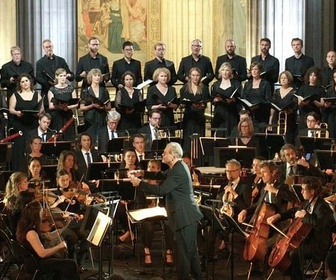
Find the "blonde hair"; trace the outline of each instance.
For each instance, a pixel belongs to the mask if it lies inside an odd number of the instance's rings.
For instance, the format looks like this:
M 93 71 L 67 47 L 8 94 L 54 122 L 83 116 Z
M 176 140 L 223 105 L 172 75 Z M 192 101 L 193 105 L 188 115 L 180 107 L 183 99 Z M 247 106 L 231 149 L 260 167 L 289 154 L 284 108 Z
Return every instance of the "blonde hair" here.
M 66 74 L 66 70 L 63 68 L 58 68 L 55 72 L 55 81 L 57 85 L 58 82 L 58 78 L 57 77 L 61 74 L 65 72 Z
M 22 172 L 14 172 L 9 178 L 9 179 L 6 185 L 4 201 L 5 206 L 10 208 L 10 207 L 15 205 L 11 205 L 12 203 L 18 195 L 19 193 L 18 184 L 22 182 L 24 180 L 28 178 L 27 174 L 26 174 Z
M 232 79 L 233 78 L 232 67 L 230 63 L 226 62 L 224 62 L 220 67 L 218 71 L 218 74 L 219 78 L 222 78 L 221 72 L 224 68 L 228 68 L 230 71 L 230 77 L 228 78 Z
M 90 70 L 87 75 L 87 80 L 88 84 L 92 84 L 92 76 L 98 74 L 100 77 L 100 82 L 102 82 L 103 78 L 102 74 L 100 69 L 96 68 L 94 68 Z
M 164 68 L 158 68 L 154 71 L 153 76 L 153 80 L 157 82 L 158 80 L 158 78 L 159 74 L 163 72 L 164 73 L 167 75 L 167 83 L 169 82 L 171 78 L 171 74 L 169 70 L 170 69 Z

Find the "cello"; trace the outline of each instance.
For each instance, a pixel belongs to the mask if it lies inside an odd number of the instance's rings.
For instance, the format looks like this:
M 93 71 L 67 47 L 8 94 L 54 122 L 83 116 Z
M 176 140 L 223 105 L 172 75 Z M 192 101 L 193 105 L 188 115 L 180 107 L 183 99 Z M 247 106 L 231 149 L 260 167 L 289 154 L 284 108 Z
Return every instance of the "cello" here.
M 253 226 L 249 236 L 247 237 L 243 252 L 243 256 L 244 260 L 252 262 L 253 261 L 258 261 L 262 262 L 266 256 L 267 250 L 267 242 L 269 231 L 270 226 L 267 222 L 267 218 L 275 214 L 275 209 L 270 205 L 264 202 L 265 198 L 269 192 L 265 191 L 259 203 L 251 220 L 253 222 Z

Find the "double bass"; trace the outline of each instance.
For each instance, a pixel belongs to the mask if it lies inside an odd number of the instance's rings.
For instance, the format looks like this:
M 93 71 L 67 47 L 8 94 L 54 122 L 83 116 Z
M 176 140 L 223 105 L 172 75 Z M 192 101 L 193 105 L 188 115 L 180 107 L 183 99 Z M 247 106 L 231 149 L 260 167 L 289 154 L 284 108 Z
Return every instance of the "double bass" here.
M 267 243 L 269 232 L 270 225 L 267 222 L 267 218 L 275 214 L 275 210 L 273 206 L 264 202 L 265 198 L 269 192 L 265 191 L 259 203 L 251 220 L 253 222 L 253 226 L 251 230 L 250 234 L 246 239 L 246 241 L 243 252 L 243 258 L 247 261 L 258 261 L 262 262 L 266 256 L 267 250 Z

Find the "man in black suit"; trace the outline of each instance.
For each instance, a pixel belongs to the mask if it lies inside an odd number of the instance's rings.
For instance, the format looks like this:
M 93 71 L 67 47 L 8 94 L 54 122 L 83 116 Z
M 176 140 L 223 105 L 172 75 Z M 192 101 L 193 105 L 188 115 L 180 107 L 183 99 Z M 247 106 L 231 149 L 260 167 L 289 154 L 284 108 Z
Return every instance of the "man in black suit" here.
M 323 174 L 318 168 L 306 161 L 306 159 L 302 157 L 297 159 L 297 152 L 295 147 L 291 144 L 285 144 L 280 150 L 280 157 L 284 162 L 279 165 L 279 181 L 283 183 L 291 176 L 295 175 L 304 176 L 312 176 L 322 178 Z
M 213 80 L 214 76 L 213 67 L 210 58 L 202 55 L 201 53 L 202 45 L 202 41 L 199 39 L 194 39 L 191 44 L 191 51 L 192 51 L 191 55 L 182 58 L 179 67 L 177 74 L 178 79 L 185 84 L 188 82 L 189 73 L 190 69 L 194 67 L 198 67 L 201 71 L 202 77 L 202 81 L 205 85 L 209 85 L 209 83 Z
M 56 131 L 53 131 L 49 129 L 50 124 L 52 119 L 51 115 L 48 113 L 44 113 L 39 116 L 38 124 L 39 124 L 37 128 L 32 130 L 28 132 L 27 139 L 28 142 L 32 137 L 39 136 L 42 140 L 42 142 L 47 142 L 48 140 Z
M 149 151 L 153 148 L 152 147 L 153 140 L 158 140 L 158 129 L 160 125 L 161 117 L 161 112 L 157 110 L 152 110 L 149 114 L 149 123 L 146 125 L 139 129 L 139 133 L 143 134 L 145 135 L 146 143 L 146 150 Z
M 288 70 L 292 74 L 294 78 L 294 82 L 293 82 L 296 88 L 299 88 L 302 84 L 304 76 L 309 68 L 314 66 L 314 61 L 312 57 L 307 56 L 302 53 L 303 44 L 303 40 L 299 38 L 293 38 L 291 42 L 291 45 L 294 52 L 294 55 L 290 57 L 285 60 L 285 70 Z
M 100 154 L 106 153 L 108 148 L 108 144 L 110 140 L 121 137 L 125 136 L 125 133 L 117 131 L 119 122 L 121 118 L 121 116 L 119 112 L 115 111 L 110 111 L 107 115 L 106 119 L 107 125 L 99 130 L 98 133 L 98 149 Z
M 94 149 L 91 136 L 89 133 L 83 132 L 85 133 L 80 134 L 80 136 L 77 143 L 77 149 L 75 153 L 77 161 L 78 169 L 78 171 L 80 175 L 86 174 L 89 164 L 95 162 L 102 162 L 102 158 L 99 154 L 97 150 Z
M 12 60 L 6 64 L 2 65 L 1 74 L 1 86 L 7 88 L 7 100 L 9 101 L 11 95 L 16 91 L 17 85 L 17 78 L 19 74 L 26 73 L 30 75 L 35 84 L 36 83 L 34 73 L 34 69 L 32 64 L 23 60 L 20 47 L 16 46 L 12 46 L 10 52 L 11 52 Z
M 133 86 L 135 87 L 141 83 L 142 82 L 141 67 L 141 62 L 132 58 L 134 49 L 133 43 L 129 41 L 125 41 L 122 46 L 123 54 L 124 52 L 124 57 L 114 62 L 112 68 L 112 74 L 111 81 L 113 85 L 117 90 L 123 88 L 124 86 L 122 81 L 122 77 L 125 72 L 128 71 L 132 72 L 134 74 L 135 78 Z
M 312 260 L 315 262 L 319 262 L 324 260 L 332 242 L 331 226 L 335 224 L 333 217 L 333 212 L 329 206 L 320 195 L 322 189 L 321 182 L 315 178 L 311 177 L 304 177 L 302 184 L 302 195 L 305 200 L 300 208 L 293 208 L 285 212 L 279 213 L 268 218 L 267 223 L 272 224 L 278 221 L 283 221 L 289 219 L 299 219 L 303 222 L 302 230 L 305 226 L 311 228 L 307 236 L 302 242 L 299 247 L 290 251 L 291 267 L 290 271 L 292 280 L 297 280 L 306 279 L 304 276 L 303 269 L 305 265 L 305 260 Z
M 53 45 L 50 39 L 46 39 L 42 41 L 42 45 L 45 55 L 40 59 L 36 63 L 36 80 L 42 87 L 41 93 L 42 97 L 47 95 L 49 90 L 55 83 L 55 72 L 58 68 L 62 68 L 66 70 L 66 78 L 70 81 L 74 81 L 74 73 L 70 70 L 68 65 L 64 58 L 55 55 L 53 51 Z
M 177 265 L 178 279 L 189 279 L 190 271 L 195 280 L 202 279 L 202 273 L 197 248 L 197 230 L 198 220 L 202 218 L 202 214 L 199 209 L 194 199 L 193 193 L 192 182 L 189 170 L 187 166 L 182 160 L 183 151 L 180 144 L 171 141 L 166 147 L 162 155 L 162 162 L 168 165 L 169 169 L 166 173 L 166 179 L 159 185 L 151 185 L 133 176 L 140 175 L 141 172 L 133 173 L 131 181 L 134 186 L 145 192 L 165 197 L 168 221 L 169 225 L 174 232 L 177 245 Z
M 246 80 L 247 78 L 247 65 L 246 60 L 244 57 L 240 56 L 235 53 L 236 46 L 234 40 L 230 39 L 226 40 L 225 45 L 226 54 L 218 57 L 217 58 L 215 70 L 215 75 L 218 80 L 219 78 L 219 70 L 222 64 L 226 62 L 230 63 L 234 75 L 234 79 L 236 79 L 241 82 Z
M 82 81 L 82 90 L 88 88 L 87 76 L 90 70 L 94 68 L 99 68 L 103 76 L 103 80 L 100 85 L 105 87 L 105 83 L 110 80 L 110 75 L 108 61 L 106 57 L 98 53 L 100 43 L 98 38 L 94 37 L 90 37 L 88 43 L 89 53 L 81 57 L 78 62 L 76 74 L 76 81 L 78 82 Z
M 154 59 L 145 63 L 144 72 L 144 79 L 145 81 L 149 79 L 153 80 L 153 75 L 155 70 L 159 68 L 166 68 L 170 71 L 171 77 L 168 83 L 168 85 L 173 85 L 175 84 L 177 80 L 177 76 L 175 68 L 174 62 L 166 59 L 164 57 L 166 49 L 166 45 L 161 42 L 159 42 L 154 45 L 154 49 L 155 57 Z M 154 81 L 151 85 L 155 85 Z
M 279 71 L 280 64 L 278 59 L 270 54 L 269 51 L 271 47 L 271 42 L 269 38 L 264 38 L 260 39 L 260 48 L 261 54 L 256 56 L 251 59 L 251 64 L 254 62 L 258 62 L 262 65 L 263 71 L 263 73 L 262 78 L 267 81 L 268 81 L 271 87 L 272 93 L 274 92 L 274 84 L 278 81 Z

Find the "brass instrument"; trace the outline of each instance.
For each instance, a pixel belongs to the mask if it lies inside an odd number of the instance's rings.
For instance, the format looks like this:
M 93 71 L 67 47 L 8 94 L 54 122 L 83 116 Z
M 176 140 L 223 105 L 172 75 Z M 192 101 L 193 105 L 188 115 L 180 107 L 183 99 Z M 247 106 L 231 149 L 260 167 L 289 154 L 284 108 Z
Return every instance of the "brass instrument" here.
M 14 134 L 4 138 L 5 139 L 0 140 L 0 143 L 4 143 L 9 142 L 12 140 L 13 140 L 23 135 L 23 133 L 21 130 L 19 131 L 18 132 Z
M 323 122 L 319 125 L 320 130 L 316 133 L 318 138 L 329 138 L 328 124 Z
M 287 122 L 287 113 L 285 111 L 281 111 L 279 112 L 277 128 L 277 133 L 278 135 L 282 135 L 286 134 Z
M 49 138 L 47 142 L 53 142 L 57 140 L 62 134 L 63 133 L 69 128 L 74 121 L 75 119 L 74 115 L 71 119 L 69 119 L 59 131 L 59 132 L 54 134 Z
M 196 194 L 194 191 L 194 197 L 195 201 L 198 206 L 201 205 L 202 197 L 202 193 L 200 192 Z
M 223 204 L 219 211 L 222 215 L 225 213 L 230 216 L 233 217 L 234 213 L 234 209 L 233 208 L 234 204 L 233 199 L 234 201 L 234 197 L 232 193 L 226 190 L 225 191 L 222 197 L 222 202 Z M 231 182 L 229 186 L 232 187 L 232 183 Z

